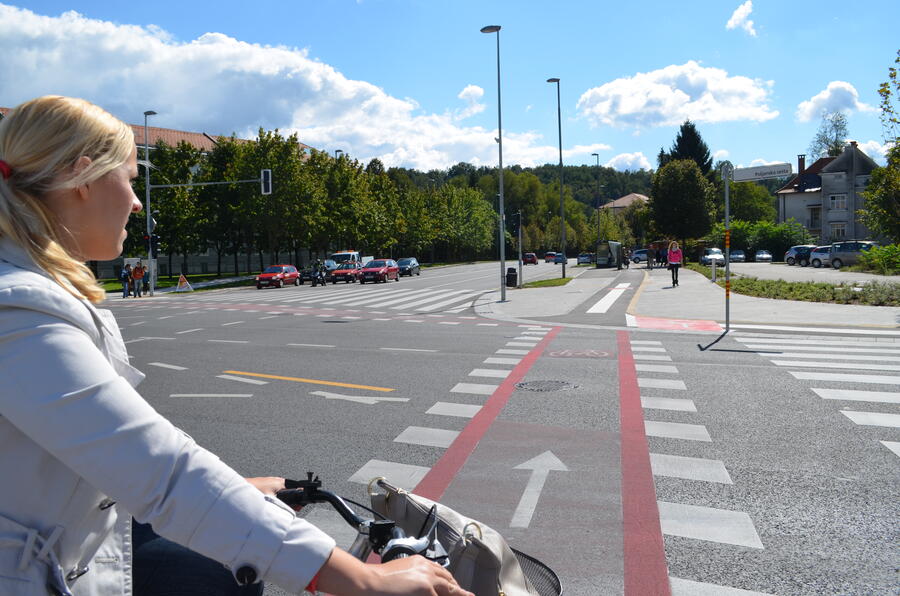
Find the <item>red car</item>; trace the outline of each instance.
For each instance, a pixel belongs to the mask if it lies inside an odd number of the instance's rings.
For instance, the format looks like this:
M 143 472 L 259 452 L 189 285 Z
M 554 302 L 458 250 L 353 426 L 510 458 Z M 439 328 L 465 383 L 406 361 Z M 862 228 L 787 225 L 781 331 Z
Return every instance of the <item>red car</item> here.
M 556 254 L 555 252 L 546 252 L 544 256 L 545 262 L 546 263 L 553 263 L 555 262 Z
M 263 272 L 256 277 L 256 285 L 258 290 L 265 286 L 272 286 L 280 288 L 287 284 L 300 285 L 300 274 L 295 266 L 288 264 L 280 264 L 267 267 Z
M 367 262 L 361 270 L 359 280 L 361 284 L 368 282 L 376 282 L 380 281 L 385 282 L 392 278 L 399 283 L 399 267 L 395 260 L 389 259 L 375 259 Z
M 331 280 L 334 285 L 339 281 L 343 281 L 346 283 L 356 282 L 359 278 L 361 265 L 354 261 L 348 261 L 339 264 L 331 273 Z
M 522 261 L 524 265 L 531 264 L 538 265 L 538 260 L 536 254 L 532 252 L 528 252 L 523 255 Z

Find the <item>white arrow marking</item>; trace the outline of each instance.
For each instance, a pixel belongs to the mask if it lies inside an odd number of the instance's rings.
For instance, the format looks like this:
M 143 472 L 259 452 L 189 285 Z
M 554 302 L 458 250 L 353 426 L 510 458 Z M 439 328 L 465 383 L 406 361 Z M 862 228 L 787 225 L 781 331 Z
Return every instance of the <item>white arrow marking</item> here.
M 514 469 L 529 469 L 533 471 L 510 523 L 510 527 L 528 528 L 550 470 L 561 471 L 570 471 L 550 450 L 545 452 L 515 467 Z
M 408 398 L 381 397 L 379 396 L 354 396 L 328 392 L 320 391 L 315 391 L 310 393 L 310 394 L 324 397 L 328 399 L 338 399 L 371 405 L 381 402 L 409 402 Z

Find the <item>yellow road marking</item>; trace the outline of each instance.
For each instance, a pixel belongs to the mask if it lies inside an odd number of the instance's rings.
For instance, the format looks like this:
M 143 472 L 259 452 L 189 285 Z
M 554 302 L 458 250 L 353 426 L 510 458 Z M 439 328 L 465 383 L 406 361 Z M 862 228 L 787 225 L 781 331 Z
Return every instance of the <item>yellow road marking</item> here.
M 293 377 L 248 372 L 231 370 L 225 370 L 224 374 L 231 374 L 265 378 L 290 381 L 304 383 L 333 386 L 385 392 L 391 392 L 395 389 L 380 387 L 328 381 Z

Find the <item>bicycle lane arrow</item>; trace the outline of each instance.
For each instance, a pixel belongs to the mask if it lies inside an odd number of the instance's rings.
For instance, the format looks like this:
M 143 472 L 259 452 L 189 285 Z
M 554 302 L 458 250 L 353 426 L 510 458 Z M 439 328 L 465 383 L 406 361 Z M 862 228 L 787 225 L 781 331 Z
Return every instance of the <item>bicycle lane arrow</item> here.
M 526 528 L 529 526 L 545 483 L 550 471 L 569 471 L 569 469 L 549 450 L 517 466 L 513 469 L 531 469 L 532 473 L 510 523 L 510 527 Z

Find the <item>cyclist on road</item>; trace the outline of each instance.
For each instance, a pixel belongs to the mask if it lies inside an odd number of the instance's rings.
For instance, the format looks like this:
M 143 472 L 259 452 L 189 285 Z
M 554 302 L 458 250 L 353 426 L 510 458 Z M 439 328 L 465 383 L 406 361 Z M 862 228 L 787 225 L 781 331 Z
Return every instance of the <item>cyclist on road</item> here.
M 129 215 L 142 209 L 130 183 L 138 174 L 132 128 L 87 101 L 48 95 L 19 105 L 0 122 L 0 380 L 0 478 L 0 594 L 84 596 L 157 595 L 156 585 L 167 594 L 260 593 L 262 581 L 271 581 L 294 593 L 319 590 L 333 594 L 468 596 L 443 567 L 417 556 L 378 565 L 364 564 L 335 546 L 334 540 L 278 501 L 273 494 L 284 486 L 284 478 L 244 478 L 157 413 L 135 389 L 145 376 L 130 365 L 123 338 L 110 311 L 96 308 L 106 294 L 84 262 L 117 258 L 122 250 Z

